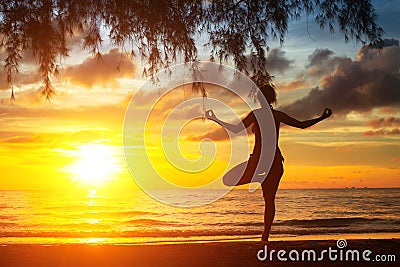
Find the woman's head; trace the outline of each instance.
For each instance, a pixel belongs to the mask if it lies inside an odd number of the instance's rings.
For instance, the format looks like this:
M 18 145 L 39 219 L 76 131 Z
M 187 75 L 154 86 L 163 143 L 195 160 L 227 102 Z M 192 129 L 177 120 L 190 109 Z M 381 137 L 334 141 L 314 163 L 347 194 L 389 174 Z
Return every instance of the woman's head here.
M 269 84 L 265 84 L 259 88 L 261 93 L 262 93 L 265 98 L 270 105 L 276 104 L 277 101 L 276 96 L 276 92 L 274 88 L 274 87 Z

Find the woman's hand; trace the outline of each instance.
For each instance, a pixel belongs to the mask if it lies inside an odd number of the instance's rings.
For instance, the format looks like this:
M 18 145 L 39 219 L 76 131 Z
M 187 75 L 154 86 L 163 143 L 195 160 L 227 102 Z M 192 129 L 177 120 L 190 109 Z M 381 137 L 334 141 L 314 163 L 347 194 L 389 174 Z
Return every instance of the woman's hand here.
M 211 120 L 216 121 L 218 120 L 213 111 L 214 110 L 207 110 L 206 113 L 206 118 Z
M 332 114 L 332 110 L 330 108 L 326 108 L 321 116 L 321 119 L 325 119 L 331 116 Z

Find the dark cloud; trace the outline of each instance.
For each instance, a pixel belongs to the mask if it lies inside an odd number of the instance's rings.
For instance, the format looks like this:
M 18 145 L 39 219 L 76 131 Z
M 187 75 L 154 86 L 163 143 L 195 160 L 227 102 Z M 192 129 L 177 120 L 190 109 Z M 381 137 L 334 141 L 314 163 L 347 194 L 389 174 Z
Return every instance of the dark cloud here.
M 316 49 L 308 58 L 309 64 L 308 62 L 307 67 L 315 66 L 316 65 L 318 66 L 331 60 L 334 54 L 331 50 L 327 49 Z
M 316 49 L 308 58 L 308 62 L 305 66 L 304 70 L 299 72 L 294 80 L 284 83 L 277 83 L 279 90 L 290 90 L 303 89 L 308 87 L 312 84 L 319 83 L 321 78 L 328 73 L 331 73 L 341 62 L 345 61 L 349 61 L 351 59 L 335 56 L 334 57 L 334 52 L 328 49 Z
M 398 46 L 399 46 L 400 42 L 399 40 L 392 38 L 390 39 L 384 39 L 382 45 L 383 47 Z
M 118 49 L 112 49 L 107 53 L 102 55 L 100 59 L 93 57 L 87 59 L 83 62 L 81 64 L 68 67 L 62 73 L 62 78 L 69 80 L 73 83 L 82 85 L 88 87 L 95 85 L 106 86 L 118 86 L 117 78 L 129 78 L 133 77 L 136 67 L 130 58 L 125 53 L 121 53 Z
M 308 57 L 308 63 L 306 66 L 306 70 L 303 74 L 303 79 L 307 80 L 308 79 L 319 79 L 328 73 L 332 73 L 338 65 L 346 62 L 351 61 L 350 59 L 338 56 L 334 56 L 334 53 L 328 49 L 316 49 L 313 54 Z
M 273 72 L 277 72 L 281 73 L 285 71 L 291 67 L 294 62 L 293 60 L 290 60 L 285 57 L 286 52 L 283 51 L 279 49 L 271 49 L 267 55 L 266 60 L 266 67 L 268 71 Z
M 346 114 L 353 111 L 360 112 L 370 111 L 374 108 L 383 108 L 393 106 L 398 106 L 400 103 L 400 48 L 396 43 L 392 41 L 393 45 L 385 47 L 381 50 L 375 49 L 365 46 L 361 47 L 356 60 L 341 58 L 332 58 L 330 62 L 336 60 L 337 65 L 333 72 L 329 72 L 324 75 L 321 80 L 321 88 L 317 87 L 312 89 L 306 96 L 292 103 L 280 108 L 283 110 L 300 118 L 305 118 L 319 114 L 326 107 L 331 107 L 336 114 Z
M 295 60 L 290 60 L 286 58 L 286 52 L 283 51 L 279 49 L 271 49 L 266 56 L 266 62 L 265 67 L 268 71 L 273 73 L 276 72 L 282 73 L 289 69 L 293 65 L 294 61 Z M 247 57 L 247 63 L 250 67 L 251 65 L 251 57 Z

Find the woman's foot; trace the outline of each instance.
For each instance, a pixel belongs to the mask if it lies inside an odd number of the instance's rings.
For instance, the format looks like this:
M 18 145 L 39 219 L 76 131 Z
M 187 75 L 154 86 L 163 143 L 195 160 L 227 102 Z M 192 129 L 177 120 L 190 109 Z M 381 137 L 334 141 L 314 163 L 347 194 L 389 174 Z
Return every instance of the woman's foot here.
M 261 239 L 262 242 L 268 242 L 268 234 L 263 233 Z

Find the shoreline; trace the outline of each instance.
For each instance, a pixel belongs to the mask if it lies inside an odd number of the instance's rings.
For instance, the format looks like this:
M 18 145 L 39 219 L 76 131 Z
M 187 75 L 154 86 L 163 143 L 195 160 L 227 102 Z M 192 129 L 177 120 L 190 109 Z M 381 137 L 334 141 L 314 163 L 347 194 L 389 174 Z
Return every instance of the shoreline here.
M 70 237 L 66 238 L 62 237 L 0 237 L 0 246 L 17 245 L 40 245 L 44 246 L 63 245 L 77 245 L 81 244 L 96 245 L 149 245 L 172 244 L 185 244 L 219 242 L 225 243 L 230 242 L 256 242 L 260 241 L 261 234 L 259 235 L 246 235 L 224 236 L 204 236 L 182 237 L 160 237 L 158 238 L 146 237 Z M 274 242 L 297 241 L 326 241 L 342 239 L 343 238 L 347 240 L 381 240 L 400 239 L 400 233 L 384 232 L 378 232 L 376 233 L 360 233 L 338 234 L 327 234 L 321 235 L 317 234 L 313 235 L 287 236 L 274 236 L 270 237 L 270 241 Z
M 275 266 L 321 266 L 321 263 L 328 266 L 396 266 L 400 260 L 400 239 L 349 239 L 344 250 L 357 250 L 363 251 L 368 249 L 372 251 L 371 257 L 377 255 L 394 255 L 396 261 L 375 263 L 374 265 L 367 261 L 332 261 L 326 257 L 320 261 L 279 261 L 276 257 L 265 261 L 260 261 L 257 257 L 257 253 L 263 254 L 267 245 L 268 251 L 275 250 L 275 251 L 284 250 L 288 252 L 292 250 L 315 250 L 317 254 L 330 247 L 338 250 L 336 240 L 273 241 L 267 244 L 257 241 L 217 242 L 166 244 L 140 244 L 69 244 L 47 245 L 31 245 L 17 244 L 0 246 L 0 266 L 73 266 L 77 267 L 84 266 L 203 266 L 264 266 L 268 264 Z

